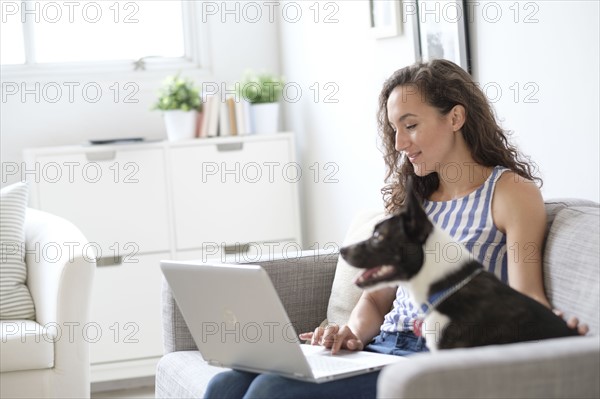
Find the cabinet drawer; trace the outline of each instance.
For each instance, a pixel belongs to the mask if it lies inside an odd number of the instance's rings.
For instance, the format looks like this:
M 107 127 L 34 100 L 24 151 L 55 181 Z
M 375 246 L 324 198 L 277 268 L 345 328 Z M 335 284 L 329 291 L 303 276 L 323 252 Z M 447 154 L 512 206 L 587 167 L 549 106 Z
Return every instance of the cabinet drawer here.
M 241 245 L 251 242 L 276 241 L 297 238 L 297 214 L 296 191 L 301 175 L 299 165 L 292 162 L 291 143 L 288 139 L 228 143 L 228 147 L 220 148 L 218 144 L 173 148 L 171 154 L 176 250 L 199 248 L 208 245 Z
M 297 257 L 302 250 L 300 243 L 292 241 L 282 241 L 278 242 L 252 242 L 245 244 L 236 244 L 224 247 L 210 245 L 206 246 L 202 249 L 181 251 L 177 252 L 175 256 L 175 260 L 191 260 L 201 262 L 238 263 L 253 263 L 260 264 L 260 260 L 265 261 L 274 258 L 284 257 L 293 258 Z
M 160 269 L 160 261 L 169 257 L 168 253 L 133 257 L 121 265 L 116 266 L 98 267 L 96 272 L 92 297 L 92 306 L 90 322 L 86 333 L 90 346 L 90 358 L 92 364 L 162 356 L 161 294 L 162 276 Z
M 169 247 L 169 238 L 166 191 L 164 153 L 162 149 L 115 150 L 99 151 L 95 149 L 78 153 L 45 155 L 36 157 L 37 169 L 43 172 L 39 181 L 37 205 L 40 209 L 66 218 L 80 228 L 88 240 L 99 245 L 103 255 L 129 253 L 133 251 L 141 253 L 167 251 Z

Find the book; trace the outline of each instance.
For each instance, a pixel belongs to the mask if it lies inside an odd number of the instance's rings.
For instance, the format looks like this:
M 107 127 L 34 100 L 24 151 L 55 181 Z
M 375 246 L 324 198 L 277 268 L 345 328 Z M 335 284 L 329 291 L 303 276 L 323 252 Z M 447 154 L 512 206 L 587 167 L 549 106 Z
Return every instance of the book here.
M 203 138 L 208 137 L 208 132 L 209 116 L 211 112 L 211 103 L 208 98 L 204 98 L 203 100 L 201 121 L 199 123 L 200 127 L 198 137 Z
M 218 135 L 223 137 L 232 135 L 230 130 L 228 113 L 227 105 L 226 101 L 219 101 L 219 124 L 218 131 L 219 131 Z
M 250 118 L 250 105 L 248 101 L 242 99 L 236 103 L 236 119 L 238 131 L 238 135 L 247 135 L 251 133 Z
M 227 107 L 228 123 L 229 128 L 231 136 L 232 135 L 238 135 L 238 131 L 236 113 L 235 108 L 235 101 L 233 97 L 228 97 L 226 100 Z
M 206 117 L 208 118 L 207 133 L 206 137 L 214 137 L 218 136 L 220 107 L 221 104 L 217 95 L 208 95 L 207 98 L 207 102 L 209 106 L 210 113 L 207 113 Z

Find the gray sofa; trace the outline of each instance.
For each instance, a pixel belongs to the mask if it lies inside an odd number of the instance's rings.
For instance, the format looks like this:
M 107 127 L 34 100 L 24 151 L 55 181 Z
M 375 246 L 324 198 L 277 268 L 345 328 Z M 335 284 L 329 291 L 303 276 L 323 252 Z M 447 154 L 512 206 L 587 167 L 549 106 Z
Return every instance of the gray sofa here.
M 548 224 L 544 253 L 544 278 L 547 295 L 554 307 L 565 312 L 566 316 L 576 315 L 591 328 L 588 336 L 497 346 L 441 351 L 435 354 L 426 353 L 412 356 L 409 367 L 405 363 L 389 366 L 382 371 L 378 384 L 378 397 L 403 398 L 494 398 L 503 397 L 514 398 L 535 397 L 552 398 L 583 397 L 598 398 L 600 394 L 600 353 L 599 326 L 600 280 L 599 276 L 600 226 L 599 205 L 590 201 L 567 199 L 546 201 Z M 268 272 L 297 332 L 311 331 L 332 313 L 331 292 L 340 292 L 341 276 L 337 253 L 327 252 L 303 252 L 296 257 L 259 262 Z M 202 398 L 207 382 L 222 369 L 206 365 L 198 351 L 166 283 L 163 290 L 163 323 L 165 354 L 157 366 L 156 379 L 156 398 Z M 343 292 L 357 292 L 350 286 L 342 288 Z

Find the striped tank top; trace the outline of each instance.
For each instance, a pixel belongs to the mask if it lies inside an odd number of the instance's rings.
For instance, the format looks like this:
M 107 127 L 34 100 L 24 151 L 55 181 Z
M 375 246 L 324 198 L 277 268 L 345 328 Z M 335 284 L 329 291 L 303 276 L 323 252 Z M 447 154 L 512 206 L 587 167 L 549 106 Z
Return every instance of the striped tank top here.
M 504 283 L 508 282 L 507 269 L 507 258 L 506 235 L 496 228 L 492 218 L 491 204 L 496 184 L 501 175 L 509 169 L 500 166 L 496 166 L 486 181 L 478 189 L 466 196 L 448 201 L 433 201 L 425 200 L 423 204 L 425 210 L 431 221 L 438 227 L 444 230 L 457 241 L 465 245 L 477 260 L 482 263 L 485 269 L 494 274 Z M 392 309 L 385 317 L 380 331 L 391 332 L 412 330 L 414 320 L 422 316 L 419 305 L 413 302 L 407 289 L 399 286 Z

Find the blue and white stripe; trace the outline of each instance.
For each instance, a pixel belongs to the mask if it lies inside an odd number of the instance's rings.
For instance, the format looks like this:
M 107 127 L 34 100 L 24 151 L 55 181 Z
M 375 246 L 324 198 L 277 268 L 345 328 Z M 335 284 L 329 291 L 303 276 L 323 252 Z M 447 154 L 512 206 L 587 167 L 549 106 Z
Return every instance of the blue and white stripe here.
M 485 269 L 494 274 L 506 284 L 508 280 L 507 271 L 507 251 L 505 234 L 497 229 L 492 219 L 491 206 L 496 183 L 501 175 L 509 169 L 500 166 L 496 166 L 484 184 L 467 196 L 453 200 L 440 202 L 425 200 L 423 205 L 425 210 L 432 222 L 445 231 L 458 242 L 464 244 L 478 261 L 482 263 Z M 423 316 L 417 304 L 413 303 L 407 290 L 399 286 L 392 311 L 386 315 L 381 330 L 388 332 L 394 332 L 400 330 L 412 330 L 415 319 Z

